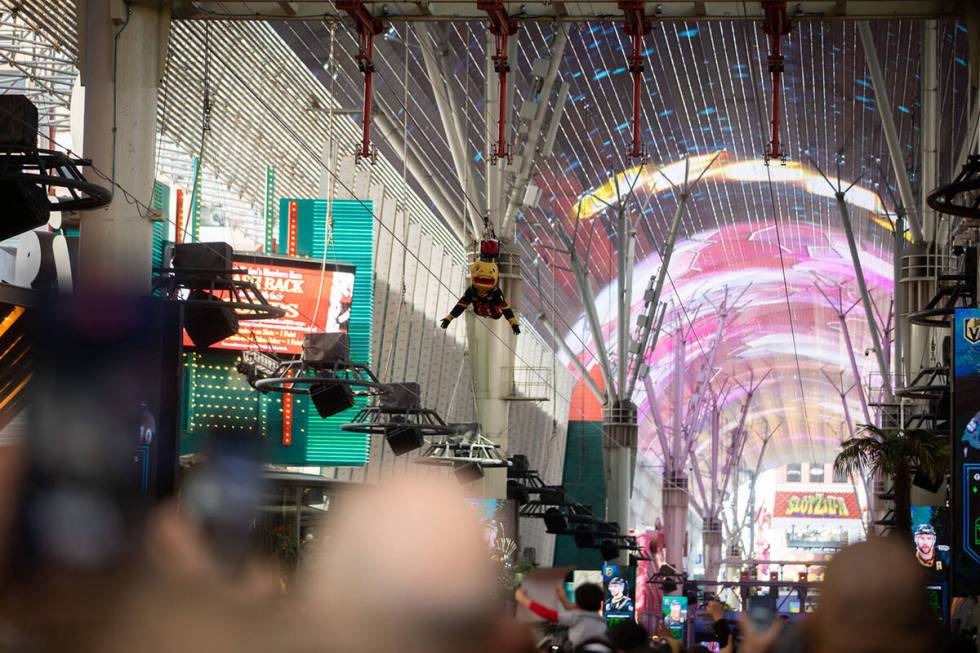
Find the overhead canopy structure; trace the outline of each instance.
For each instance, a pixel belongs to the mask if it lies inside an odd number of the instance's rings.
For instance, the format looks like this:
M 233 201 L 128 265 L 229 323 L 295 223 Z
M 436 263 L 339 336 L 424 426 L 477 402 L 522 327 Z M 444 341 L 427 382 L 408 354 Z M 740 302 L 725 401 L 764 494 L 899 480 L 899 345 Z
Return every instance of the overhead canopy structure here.
M 771 93 L 761 3 L 732 0 L 689 2 L 659 1 L 644 5 L 655 25 L 644 40 L 641 132 L 648 159 L 627 158 L 631 111 L 628 43 L 617 2 L 550 2 L 507 5 L 519 23 L 513 62 L 513 141 L 521 142 L 522 110 L 541 90 L 534 63 L 549 58 L 563 39 L 553 91 L 544 99 L 559 117 L 552 154 L 535 154 L 531 181 L 542 193 L 517 214 L 517 242 L 524 259 L 525 318 L 541 314 L 598 381 L 596 346 L 558 229 L 564 231 L 586 263 L 607 348 L 615 351 L 617 253 L 635 232 L 633 315 L 639 314 L 647 280 L 657 269 L 676 197 L 662 176 L 675 179 L 687 156 L 695 168 L 720 155 L 688 205 L 662 298 L 668 305 L 663 334 L 645 360 L 651 373 L 634 398 L 640 410 L 640 452 L 653 464 L 661 457 L 652 415 L 651 395 L 668 421 L 676 329 L 684 327 L 685 366 L 691 379 L 708 358 L 718 321 L 713 309 L 725 291 L 746 293 L 727 324 L 709 375 L 719 388 L 728 380 L 724 425 L 734 423 L 744 394 L 737 386 L 772 370 L 754 400 L 747 422 L 759 434 L 782 425 L 767 451 L 771 461 L 828 460 L 835 452 L 847 421 L 864 422 L 863 407 L 853 391 L 841 402 L 840 389 L 878 384 L 865 315 L 858 308 L 838 317 L 858 300 L 853 266 L 832 192 L 814 165 L 834 178 L 838 153 L 844 154 L 839 176 L 853 186 L 847 198 L 870 293 L 882 322 L 886 324 L 893 287 L 894 210 L 897 187 L 879 114 L 878 100 L 854 19 L 875 19 L 874 38 L 899 142 L 909 167 L 916 170 L 923 133 L 937 135 L 938 177 L 950 178 L 967 115 L 969 84 L 968 28 L 952 17 L 966 5 L 955 0 L 854 0 L 790 2 L 789 11 L 795 26 L 785 40 L 783 147 L 790 160 L 766 165 Z M 161 124 L 167 136 L 187 152 L 199 150 L 206 30 L 211 26 L 211 75 L 216 95 L 209 136 L 216 173 L 256 206 L 261 202 L 263 165 L 276 161 L 284 194 L 314 194 L 327 162 L 322 150 L 332 136 L 345 155 L 355 149 L 363 87 L 356 63 L 357 33 L 330 1 L 218 2 L 175 0 L 170 74 L 161 96 Z M 416 3 L 366 2 L 367 7 L 392 25 L 375 45 L 378 169 L 392 188 L 407 180 L 410 211 L 427 219 L 449 254 L 462 259 L 467 211 L 485 201 L 487 74 L 486 14 L 473 3 L 430 1 Z M 72 2 L 17 1 L 18 18 L 41 29 L 62 52 L 78 55 Z M 934 121 L 925 120 L 920 100 L 923 18 L 938 19 L 936 87 L 943 100 Z M 573 398 L 573 415 L 595 418 L 598 404 L 583 383 Z M 461 143 L 451 143 L 443 119 L 448 108 L 459 118 Z M 616 216 L 621 205 L 629 212 L 629 233 L 621 233 Z M 453 148 L 461 146 L 467 166 L 453 165 Z M 680 398 L 690 398 L 694 383 L 686 384 Z M 446 88 L 443 102 L 433 84 Z M 856 352 L 857 375 L 848 354 Z
M 276 19 L 299 20 L 336 19 L 340 17 L 330 0 L 251 0 L 247 2 L 174 0 L 174 13 L 177 17 L 203 19 Z M 805 0 L 793 3 L 795 17 L 809 20 L 877 18 L 931 18 L 951 16 L 959 5 L 958 0 Z M 512 2 L 509 9 L 523 21 L 623 21 L 623 12 L 617 0 L 559 0 L 546 2 Z M 763 11 L 758 1 L 730 0 L 659 0 L 648 2 L 648 14 L 664 20 L 758 19 L 762 17 Z M 388 2 L 384 0 L 369 0 L 364 4 L 376 6 L 375 15 L 398 21 L 449 21 L 477 19 L 484 15 L 475 2 L 461 2 L 457 0 L 420 0 L 416 2 Z

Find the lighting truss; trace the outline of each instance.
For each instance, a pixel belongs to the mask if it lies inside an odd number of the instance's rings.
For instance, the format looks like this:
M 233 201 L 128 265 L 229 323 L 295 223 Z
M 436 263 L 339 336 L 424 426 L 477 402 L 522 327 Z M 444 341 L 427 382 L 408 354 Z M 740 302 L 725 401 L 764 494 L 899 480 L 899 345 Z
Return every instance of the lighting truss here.
M 453 425 L 457 432 L 430 443 L 416 463 L 430 465 L 455 467 L 467 464 L 475 464 L 482 468 L 495 468 L 508 467 L 511 463 L 500 455 L 499 446 L 481 433 L 478 424 Z

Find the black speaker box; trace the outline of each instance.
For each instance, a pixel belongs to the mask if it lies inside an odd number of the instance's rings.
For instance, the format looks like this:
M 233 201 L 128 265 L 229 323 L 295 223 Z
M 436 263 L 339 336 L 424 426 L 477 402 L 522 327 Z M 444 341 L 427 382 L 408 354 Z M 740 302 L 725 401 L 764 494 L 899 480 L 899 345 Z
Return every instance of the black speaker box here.
M 603 540 L 600 545 L 600 553 L 603 560 L 608 561 L 615 559 L 619 556 L 620 550 L 617 544 L 610 540 Z
M 420 430 L 415 425 L 405 424 L 406 425 L 391 426 L 387 428 L 385 438 L 389 446 L 395 455 L 399 456 L 414 450 L 420 448 L 424 445 L 424 439 Z
M 339 364 L 349 363 L 350 358 L 348 333 L 305 333 L 302 348 L 302 361 L 307 365 L 315 369 L 331 368 Z
M 0 203 L 4 208 L 4 216 L 0 221 L 0 241 L 46 225 L 49 219 L 50 207 L 46 194 L 42 188 L 33 183 L 8 181 L 0 183 Z M 0 98 L 6 97 L 0 94 Z
M 237 333 L 239 328 L 237 316 L 232 309 L 222 306 L 222 302 L 209 293 L 201 290 L 195 290 L 190 292 L 188 299 L 196 301 L 208 300 L 213 302 L 214 307 L 189 305 L 185 310 L 184 319 L 184 327 L 189 337 L 197 347 L 206 348 Z
M 590 548 L 595 546 L 595 533 L 589 526 L 581 525 L 574 529 L 574 537 L 575 543 L 578 548 Z
M 222 242 L 210 242 L 208 243 L 183 243 L 175 245 L 173 251 L 173 266 L 179 277 L 184 280 L 194 280 L 206 283 L 217 276 L 229 277 L 233 267 L 233 258 L 234 250 L 230 244 Z M 186 270 L 208 270 L 208 272 L 186 272 Z
M 36 150 L 38 138 L 38 111 L 35 105 L 24 95 L 5 94 L 0 96 L 0 146 Z
M 420 384 L 413 382 L 396 383 L 386 384 L 385 392 L 380 396 L 380 408 L 385 411 L 398 412 L 404 412 L 421 409 L 420 394 Z
M 563 487 L 559 486 L 548 486 L 540 488 L 539 501 L 545 505 L 561 505 L 565 503 L 565 495 Z
M 321 418 L 326 418 L 348 409 L 354 406 L 354 399 L 349 385 L 336 383 L 323 383 L 310 386 L 309 392 L 311 400 Z

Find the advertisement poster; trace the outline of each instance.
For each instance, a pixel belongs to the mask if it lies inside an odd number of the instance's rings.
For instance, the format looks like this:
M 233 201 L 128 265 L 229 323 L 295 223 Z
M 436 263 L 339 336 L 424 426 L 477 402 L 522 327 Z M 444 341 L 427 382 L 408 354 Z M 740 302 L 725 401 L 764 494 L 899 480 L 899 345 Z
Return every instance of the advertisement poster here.
M 683 596 L 665 596 L 662 600 L 662 611 L 665 625 L 669 628 L 674 638 L 679 641 L 684 641 L 685 630 L 688 614 L 688 598 Z
M 243 350 L 256 349 L 282 355 L 300 355 L 304 334 L 312 332 L 347 332 L 350 317 L 354 283 L 354 267 L 329 263 L 324 266 L 317 261 L 265 256 L 235 254 L 235 268 L 248 270 L 241 278 L 252 282 L 270 304 L 286 309 L 286 316 L 277 319 L 253 321 L 241 320 L 237 334 L 215 344 L 212 348 L 231 350 Z M 185 333 L 184 346 L 194 346 Z
M 635 594 L 634 576 L 630 567 L 608 564 L 604 564 L 602 569 L 603 585 L 605 596 L 603 607 L 603 614 L 610 628 L 622 622 L 635 619 L 635 608 L 634 604 Z
M 954 531 L 952 541 L 952 596 L 963 596 L 977 593 L 980 589 L 980 309 L 956 309 L 953 321 L 953 364 L 952 403 L 953 411 L 951 423 L 953 454 L 952 484 L 951 493 Z

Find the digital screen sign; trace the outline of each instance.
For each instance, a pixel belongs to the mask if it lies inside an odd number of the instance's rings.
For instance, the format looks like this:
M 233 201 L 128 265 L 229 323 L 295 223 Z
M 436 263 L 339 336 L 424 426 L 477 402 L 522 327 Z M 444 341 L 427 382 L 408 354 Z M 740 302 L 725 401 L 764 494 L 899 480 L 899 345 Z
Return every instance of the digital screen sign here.
M 980 309 L 956 309 L 953 321 L 953 366 L 952 419 L 953 469 L 952 508 L 954 516 L 952 594 L 958 596 L 973 594 L 980 590 Z
M 662 607 L 664 623 L 671 632 L 674 639 L 683 641 L 688 615 L 688 598 L 683 596 L 666 596 L 662 598 Z
M 931 578 L 938 579 L 945 578 L 949 565 L 950 550 L 948 533 L 947 518 L 948 512 L 945 508 L 932 506 L 913 506 L 911 510 L 912 516 L 912 530 L 916 560 L 927 572 Z
M 215 344 L 211 348 L 231 350 L 259 350 L 277 354 L 300 355 L 304 335 L 313 332 L 347 332 L 350 319 L 355 276 L 354 267 L 329 263 L 324 266 L 320 262 L 282 257 L 236 254 L 234 260 L 236 269 L 244 269 L 248 272 L 238 278 L 252 282 L 270 304 L 284 309 L 287 313 L 282 318 L 263 320 L 241 320 L 237 334 Z M 185 332 L 184 345 L 194 346 Z
M 631 621 L 635 619 L 635 587 L 633 570 L 629 567 L 605 563 L 602 569 L 603 588 L 605 593 L 603 605 L 603 614 L 609 627 L 612 628 L 625 621 Z

